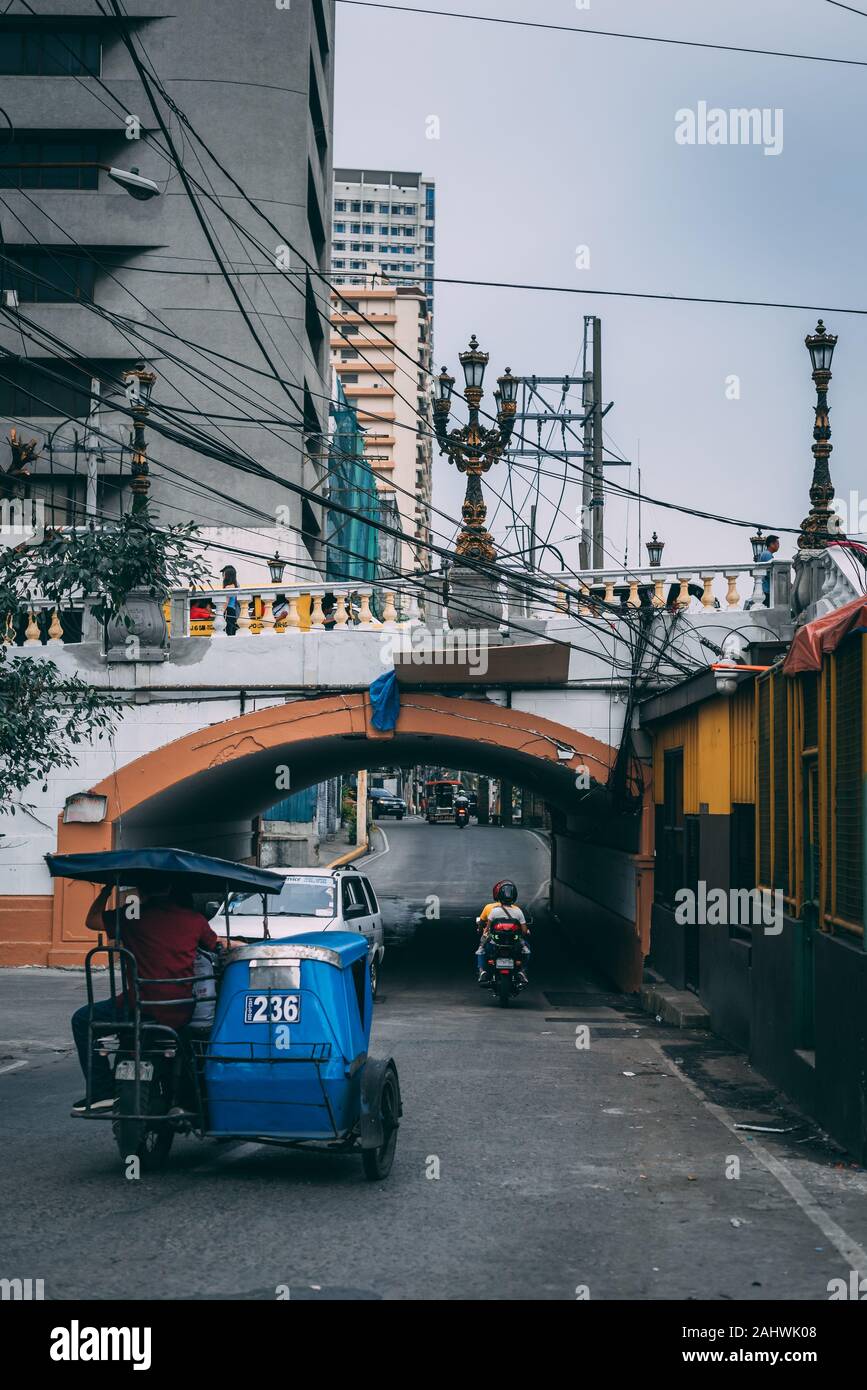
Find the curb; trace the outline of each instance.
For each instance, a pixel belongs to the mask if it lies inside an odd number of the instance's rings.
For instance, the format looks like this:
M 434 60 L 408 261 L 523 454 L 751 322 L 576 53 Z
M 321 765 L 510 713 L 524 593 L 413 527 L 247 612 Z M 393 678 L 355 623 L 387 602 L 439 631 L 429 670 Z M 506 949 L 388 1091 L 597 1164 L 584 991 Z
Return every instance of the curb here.
M 339 867 L 354 861 L 367 853 L 370 847 L 369 840 L 365 840 L 362 844 L 354 847 L 343 855 L 329 862 L 325 867 L 329 869 Z
M 691 992 L 678 990 L 668 985 L 644 982 L 639 991 L 640 1006 L 644 1012 L 653 1015 L 667 1025 L 683 1029 L 710 1029 L 710 1016 L 708 1011 Z

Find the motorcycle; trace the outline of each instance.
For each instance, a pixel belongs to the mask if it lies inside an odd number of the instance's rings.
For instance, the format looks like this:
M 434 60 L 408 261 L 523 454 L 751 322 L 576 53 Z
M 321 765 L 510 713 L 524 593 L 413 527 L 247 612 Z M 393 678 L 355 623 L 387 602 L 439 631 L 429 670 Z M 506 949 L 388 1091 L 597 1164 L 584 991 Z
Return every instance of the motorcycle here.
M 462 829 L 466 827 L 469 823 L 470 818 L 468 805 L 459 804 L 456 808 L 455 813 L 455 818 L 457 826 Z
M 485 945 L 484 966 L 490 977 L 482 986 L 491 989 L 500 1006 L 507 1007 L 512 998 L 516 998 L 528 983 L 524 968 L 525 958 L 522 932 L 516 923 L 499 922 L 490 928 Z

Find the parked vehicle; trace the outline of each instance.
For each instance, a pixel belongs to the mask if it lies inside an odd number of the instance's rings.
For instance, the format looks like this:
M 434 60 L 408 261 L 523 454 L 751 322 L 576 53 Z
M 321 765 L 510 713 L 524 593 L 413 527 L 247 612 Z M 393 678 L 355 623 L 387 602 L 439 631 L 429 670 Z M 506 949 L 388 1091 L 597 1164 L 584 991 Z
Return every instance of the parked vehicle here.
M 89 951 L 85 968 L 88 1003 L 93 1006 L 93 969 L 108 960 L 115 999 L 118 971 L 126 986 L 117 1021 L 88 1021 L 89 1056 L 99 1049 L 113 1060 L 116 1098 L 113 1110 L 92 1109 L 92 1079 L 89 1071 L 85 1106 L 75 1117 L 111 1121 L 124 1170 L 134 1155 L 150 1170 L 164 1166 L 177 1133 L 227 1140 L 240 1138 L 288 1146 L 322 1146 L 342 1152 L 360 1151 L 365 1177 L 381 1181 L 392 1169 L 402 1105 L 395 1061 L 368 1057 L 373 1005 L 365 941 L 360 933 L 322 930 L 301 937 L 247 944 L 228 951 L 222 966 L 213 1025 L 192 1023 L 176 1030 L 150 1017 L 157 1007 L 187 1002 L 188 997 L 141 1003 L 141 986 L 134 955 L 117 940 Z M 231 916 L 231 892 L 277 896 L 284 890 L 278 875 L 246 866 L 170 849 L 46 857 L 52 876 L 129 887 L 183 878 L 194 892 L 225 892 L 227 931 Z M 158 983 L 193 984 L 193 978 Z
M 382 788 L 371 788 L 368 793 L 368 798 L 371 804 L 371 810 L 373 819 L 389 815 L 402 820 L 407 813 L 407 804 L 405 800 L 394 793 Z
M 323 932 L 351 932 L 363 937 L 367 946 L 372 989 L 375 996 L 381 966 L 385 951 L 382 916 L 374 890 L 368 878 L 351 866 L 337 868 L 275 869 L 273 873 L 282 875 L 283 883 L 278 896 L 269 898 L 266 918 L 260 894 L 233 893 L 229 903 L 230 933 L 233 939 L 255 940 L 268 936 L 281 939 Z

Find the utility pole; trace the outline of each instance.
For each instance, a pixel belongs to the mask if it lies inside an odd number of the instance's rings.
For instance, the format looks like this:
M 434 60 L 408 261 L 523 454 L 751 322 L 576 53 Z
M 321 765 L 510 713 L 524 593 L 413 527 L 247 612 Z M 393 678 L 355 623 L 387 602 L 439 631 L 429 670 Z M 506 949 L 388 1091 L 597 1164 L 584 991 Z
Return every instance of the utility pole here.
M 593 402 L 593 431 L 591 520 L 592 538 L 592 561 L 594 569 L 604 569 L 604 517 L 602 405 L 602 330 L 601 319 L 594 317 L 592 327 L 592 380 Z

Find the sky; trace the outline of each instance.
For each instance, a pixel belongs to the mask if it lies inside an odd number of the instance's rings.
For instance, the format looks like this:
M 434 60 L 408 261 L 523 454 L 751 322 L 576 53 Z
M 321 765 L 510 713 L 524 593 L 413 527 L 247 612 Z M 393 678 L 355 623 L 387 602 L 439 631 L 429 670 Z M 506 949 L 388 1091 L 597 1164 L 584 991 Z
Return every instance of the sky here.
M 434 355 L 460 376 L 457 356 L 473 331 L 491 355 L 488 387 L 508 364 L 517 375 L 559 375 L 576 369 L 585 313 L 602 318 L 607 446 L 640 466 L 643 495 L 779 529 L 799 526 L 808 509 L 815 396 L 804 339 L 821 313 L 838 339 L 831 392 L 834 484 L 848 511 L 867 505 L 864 453 L 867 357 L 864 132 L 867 128 L 867 18 L 817 0 L 614 0 L 427 0 L 429 9 L 861 60 L 865 67 L 664 45 L 583 33 L 567 34 L 350 5 L 338 1 L 336 40 L 335 164 L 417 170 L 437 179 L 437 275 L 552 285 L 579 291 L 569 294 L 437 285 Z M 643 541 L 655 529 L 666 544 L 664 564 L 749 562 L 751 530 L 689 517 L 646 501 L 642 508 Z M 768 113 L 765 143 L 681 143 L 690 110 L 697 120 L 701 102 L 708 109 L 757 108 Z M 606 507 L 606 564 L 639 564 L 637 505 L 615 498 Z M 554 520 L 552 541 L 575 535 L 579 486 L 570 484 L 555 518 L 560 480 L 543 476 L 542 531 Z M 592 290 L 759 300 L 812 307 L 786 309 L 676 303 L 590 294 Z M 452 517 L 459 515 L 464 480 L 434 451 L 434 504 Z M 637 488 L 636 467 L 609 471 L 610 480 Z M 530 473 L 514 471 L 513 484 L 519 503 L 528 491 Z M 507 516 L 501 506 L 493 533 L 504 544 Z M 577 542 L 561 545 L 568 565 L 577 565 Z M 501 463 L 489 479 L 502 492 L 507 470 Z M 793 554 L 796 536 L 782 534 L 781 557 Z M 435 516 L 442 539 L 455 529 Z

